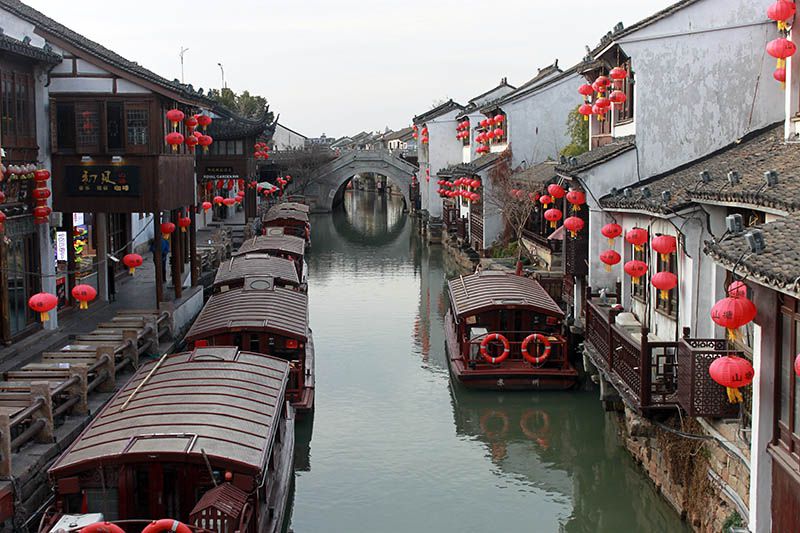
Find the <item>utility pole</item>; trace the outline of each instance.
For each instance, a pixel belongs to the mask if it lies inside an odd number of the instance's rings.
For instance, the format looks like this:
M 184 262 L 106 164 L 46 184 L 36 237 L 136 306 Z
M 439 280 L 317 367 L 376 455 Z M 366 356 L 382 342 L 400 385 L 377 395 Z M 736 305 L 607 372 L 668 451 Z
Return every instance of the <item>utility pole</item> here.
M 225 77 L 223 65 L 220 61 L 218 64 L 221 72 L 222 83 L 222 87 L 223 89 L 226 88 Z
M 188 48 L 181 47 L 180 53 L 181 73 L 181 83 L 184 83 L 184 54 L 190 49 Z

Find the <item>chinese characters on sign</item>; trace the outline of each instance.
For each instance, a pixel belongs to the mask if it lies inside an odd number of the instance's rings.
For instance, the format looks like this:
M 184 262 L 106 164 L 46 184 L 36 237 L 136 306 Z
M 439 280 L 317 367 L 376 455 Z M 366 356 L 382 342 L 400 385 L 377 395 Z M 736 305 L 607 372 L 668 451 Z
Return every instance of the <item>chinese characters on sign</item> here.
M 69 196 L 105 196 L 109 197 L 122 196 L 141 196 L 139 167 L 129 166 L 66 166 L 66 191 Z

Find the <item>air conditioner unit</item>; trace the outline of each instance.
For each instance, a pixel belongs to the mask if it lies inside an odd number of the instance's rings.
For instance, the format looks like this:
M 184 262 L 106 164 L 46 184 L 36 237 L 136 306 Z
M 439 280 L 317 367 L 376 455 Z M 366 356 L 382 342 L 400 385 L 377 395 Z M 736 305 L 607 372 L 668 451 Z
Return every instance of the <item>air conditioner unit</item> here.
M 742 215 L 738 214 L 733 214 L 726 217 L 726 227 L 728 232 L 734 234 L 739 234 L 743 232 L 744 228 L 744 224 Z

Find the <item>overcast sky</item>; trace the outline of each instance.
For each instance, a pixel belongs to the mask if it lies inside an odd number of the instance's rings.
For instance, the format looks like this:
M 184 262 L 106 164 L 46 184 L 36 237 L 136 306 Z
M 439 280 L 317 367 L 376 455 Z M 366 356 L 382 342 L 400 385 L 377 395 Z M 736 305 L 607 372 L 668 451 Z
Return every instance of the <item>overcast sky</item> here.
M 266 97 L 283 124 L 308 136 L 340 136 L 366 130 L 406 127 L 413 116 L 431 108 L 433 102 L 448 97 L 462 102 L 495 86 L 504 75 L 512 85 L 519 85 L 557 58 L 563 69 L 582 59 L 586 45 L 594 46 L 620 20 L 627 26 L 671 4 L 674 0 L 575 0 L 410 0 L 387 2 L 378 0 L 139 0 L 23 0 L 72 29 L 167 78 L 180 78 L 179 48 L 188 47 L 185 57 L 185 80 L 198 88 L 220 87 L 221 79 L 218 63 L 223 63 L 227 85 L 235 91 L 247 90 Z

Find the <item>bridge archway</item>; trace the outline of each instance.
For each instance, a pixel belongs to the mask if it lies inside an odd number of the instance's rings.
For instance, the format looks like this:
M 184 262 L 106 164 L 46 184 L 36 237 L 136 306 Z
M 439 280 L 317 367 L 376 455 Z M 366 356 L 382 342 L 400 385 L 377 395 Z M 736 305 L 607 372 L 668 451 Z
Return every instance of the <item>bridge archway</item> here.
M 315 172 L 312 178 L 316 191 L 314 202 L 317 211 L 330 211 L 342 202 L 346 184 L 357 174 L 364 174 L 369 173 L 385 176 L 399 187 L 407 207 L 412 206 L 409 194 L 412 178 L 416 173 L 417 167 L 387 151 L 371 150 L 348 152 L 320 168 Z

